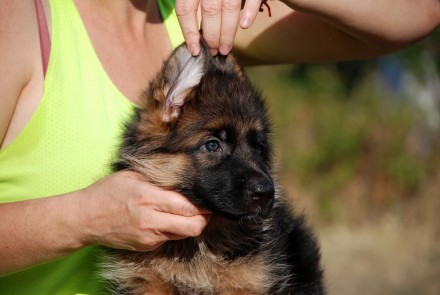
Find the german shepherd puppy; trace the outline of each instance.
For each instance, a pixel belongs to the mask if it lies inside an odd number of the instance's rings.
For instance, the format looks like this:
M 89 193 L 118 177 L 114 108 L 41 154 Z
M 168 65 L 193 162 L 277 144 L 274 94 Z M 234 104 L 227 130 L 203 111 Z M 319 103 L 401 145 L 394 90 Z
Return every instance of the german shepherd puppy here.
M 196 57 L 191 56 L 185 45 L 180 45 L 164 64 L 162 71 L 150 84 L 143 97 L 142 102 L 126 132 L 119 159 L 115 165 L 116 170 L 131 169 L 142 173 L 147 180 L 161 187 L 180 192 L 192 202 L 213 212 L 213 217 L 201 236 L 177 241 L 170 241 L 154 251 L 144 253 L 121 250 L 109 250 L 104 274 L 115 294 L 182 294 L 195 295 L 222 294 L 251 295 L 268 294 L 317 295 L 324 294 L 319 249 L 311 232 L 305 225 L 303 218 L 295 216 L 277 188 L 272 172 L 271 145 L 269 140 L 270 126 L 266 105 L 232 55 L 212 57 L 204 44 L 201 54 Z

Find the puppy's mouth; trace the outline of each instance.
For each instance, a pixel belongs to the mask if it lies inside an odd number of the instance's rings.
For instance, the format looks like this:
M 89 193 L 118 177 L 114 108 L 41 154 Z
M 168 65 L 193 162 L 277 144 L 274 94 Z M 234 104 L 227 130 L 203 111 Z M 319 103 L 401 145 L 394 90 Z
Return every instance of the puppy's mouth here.
M 191 190 L 181 190 L 180 192 L 184 194 L 191 202 L 200 207 L 205 208 L 211 211 L 215 214 L 223 217 L 232 221 L 238 221 L 242 219 L 255 218 L 266 218 L 270 215 L 275 199 L 273 190 L 263 195 L 259 194 L 253 194 L 246 191 L 242 194 L 246 196 L 239 198 L 241 200 L 233 202 L 229 200 L 237 200 L 237 195 L 233 193 L 226 195 L 221 195 L 211 196 L 211 198 L 206 198 Z
M 230 207 L 216 208 L 211 209 L 214 213 L 219 215 L 232 221 L 238 221 L 244 219 L 263 218 L 268 218 L 271 212 L 274 202 L 274 198 L 270 198 L 266 203 L 259 203 L 250 205 L 245 203 L 244 208 L 238 208 L 234 206 Z

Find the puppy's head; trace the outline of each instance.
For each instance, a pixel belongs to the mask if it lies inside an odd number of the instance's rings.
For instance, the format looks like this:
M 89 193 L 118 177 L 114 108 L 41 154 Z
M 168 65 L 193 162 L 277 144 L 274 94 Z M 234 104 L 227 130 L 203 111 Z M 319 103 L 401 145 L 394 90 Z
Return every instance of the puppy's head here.
M 119 160 L 116 165 L 118 169 L 130 168 L 140 172 L 150 181 L 162 187 L 179 191 L 196 204 L 209 209 L 223 216 L 234 219 L 251 215 L 268 215 L 274 200 L 274 185 L 271 175 L 271 148 L 268 136 L 270 127 L 266 107 L 260 95 L 253 87 L 245 74 L 232 55 L 212 57 L 204 44 L 201 54 L 196 57 L 192 57 L 184 44 L 176 49 L 164 65 L 162 71 L 150 85 L 144 96 L 143 102 L 127 132 Z

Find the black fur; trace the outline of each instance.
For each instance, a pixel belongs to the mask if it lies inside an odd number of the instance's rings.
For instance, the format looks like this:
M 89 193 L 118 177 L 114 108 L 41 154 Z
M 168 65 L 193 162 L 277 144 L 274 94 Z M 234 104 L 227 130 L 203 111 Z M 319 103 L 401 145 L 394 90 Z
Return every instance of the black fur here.
M 157 258 L 164 258 L 173 263 L 180 263 L 197 266 L 195 259 L 206 248 L 209 255 L 214 255 L 222 265 L 231 265 L 231 272 L 235 266 L 234 261 L 248 261 L 244 258 L 264 257 L 264 271 L 267 275 L 264 290 L 240 289 L 235 290 L 234 286 L 228 287 L 231 293 L 227 293 L 217 286 L 209 287 L 193 285 L 185 285 L 183 277 L 192 275 L 182 270 L 181 279 L 162 277 L 171 294 L 265 294 L 318 295 L 325 294 L 319 249 L 315 239 L 302 216 L 295 216 L 276 185 L 272 169 L 272 149 L 269 137 L 271 127 L 266 106 L 259 92 L 255 90 L 243 71 L 236 63 L 233 57 L 211 57 L 205 47 L 202 56 L 204 73 L 199 82 L 187 92 L 184 104 L 180 107 L 178 117 L 170 122 L 157 120 L 165 104 L 166 90 L 157 91 L 172 84 L 173 69 L 179 56 L 178 51 L 185 51 L 186 47 L 180 47 L 165 64 L 161 74 L 151 84 L 145 96 L 145 104 L 137 112 L 127 130 L 123 147 L 115 169 L 131 169 L 141 171 L 151 182 L 161 183 L 148 175 L 148 167 L 141 167 L 143 159 L 157 155 L 162 159 L 172 159 L 182 155 L 186 160 L 186 169 L 177 182 L 165 188 L 179 191 L 195 204 L 212 210 L 215 216 L 201 237 L 169 242 L 157 250 L 147 253 L 139 253 L 117 250 L 110 251 L 106 277 L 112 279 L 118 294 L 143 294 L 138 291 L 148 292 L 149 279 L 133 272 L 131 279 L 117 277 L 117 273 L 129 265 L 136 264 L 154 272 L 156 266 L 148 266 Z M 220 276 L 217 265 L 212 265 L 213 276 Z M 248 263 L 249 272 L 253 271 L 253 263 Z

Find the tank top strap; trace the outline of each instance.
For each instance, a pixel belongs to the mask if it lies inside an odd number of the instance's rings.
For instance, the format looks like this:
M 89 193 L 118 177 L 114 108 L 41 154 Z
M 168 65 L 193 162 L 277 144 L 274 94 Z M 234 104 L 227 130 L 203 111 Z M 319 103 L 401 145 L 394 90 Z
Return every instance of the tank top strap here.
M 160 12 L 166 28 L 173 48 L 175 48 L 185 41 L 179 24 L 177 16 L 175 12 L 175 0 L 158 0 L 158 4 Z
M 49 58 L 50 54 L 51 42 L 48 27 L 47 21 L 43 5 L 41 0 L 34 0 L 36 8 L 37 17 L 39 33 L 42 58 L 42 63 L 44 75 L 46 75 Z

